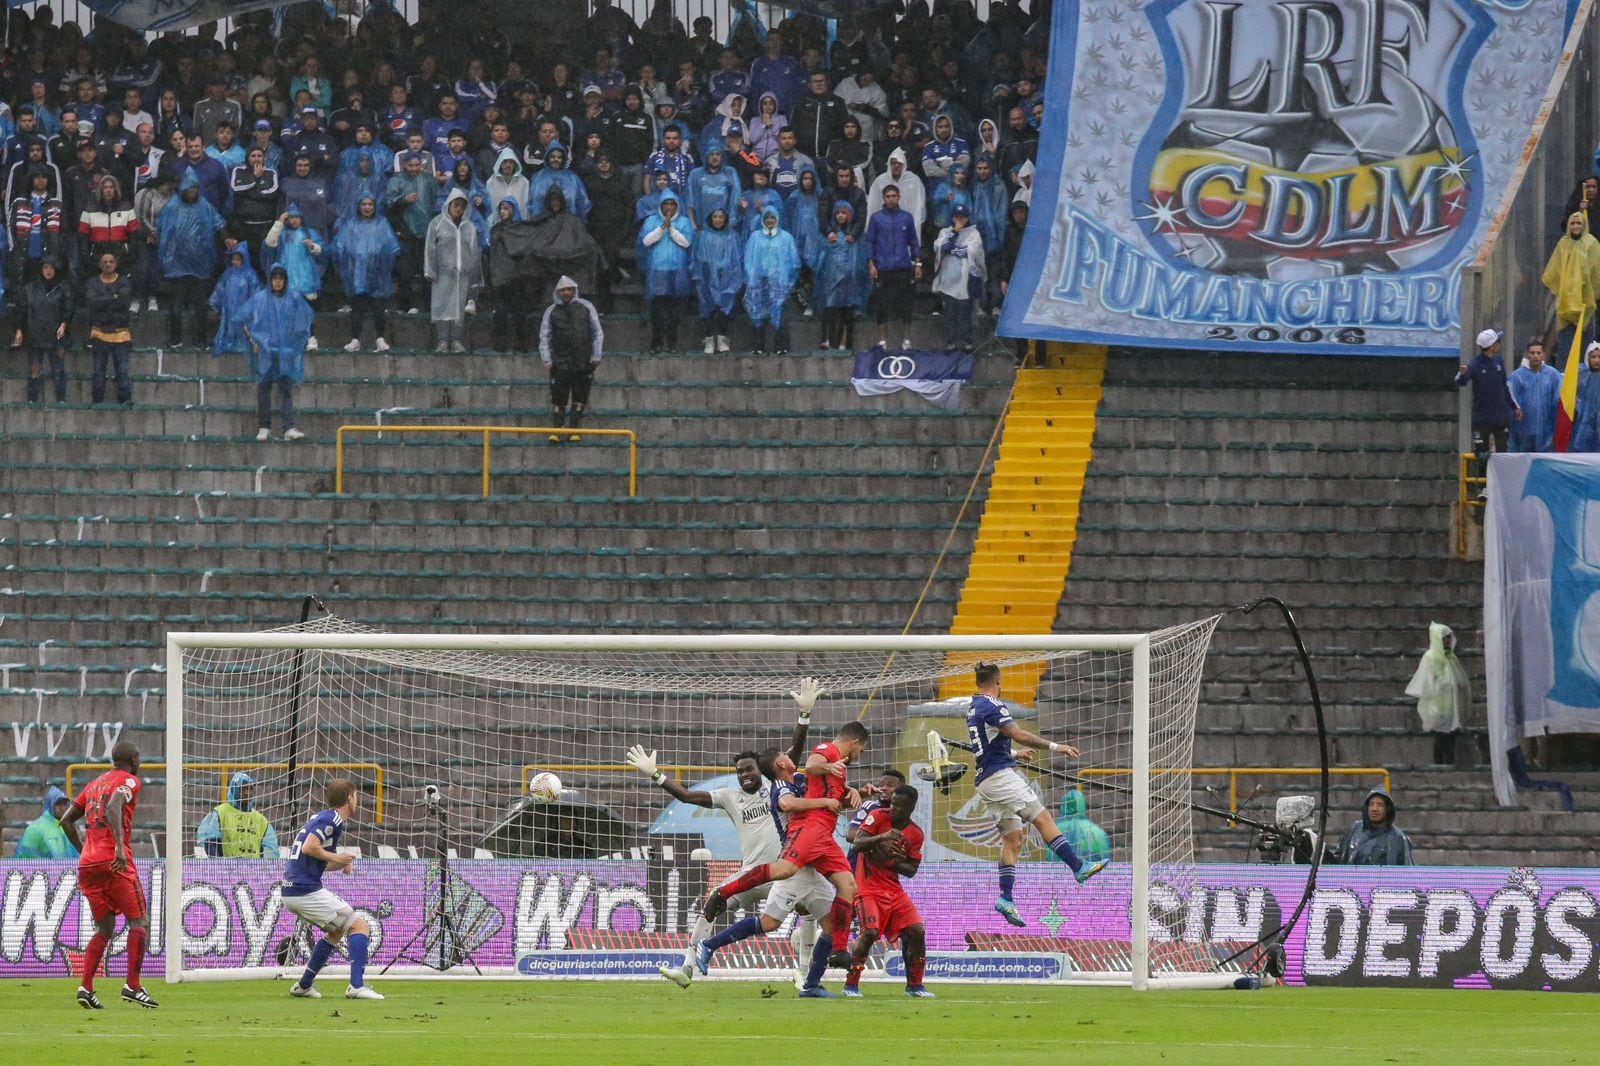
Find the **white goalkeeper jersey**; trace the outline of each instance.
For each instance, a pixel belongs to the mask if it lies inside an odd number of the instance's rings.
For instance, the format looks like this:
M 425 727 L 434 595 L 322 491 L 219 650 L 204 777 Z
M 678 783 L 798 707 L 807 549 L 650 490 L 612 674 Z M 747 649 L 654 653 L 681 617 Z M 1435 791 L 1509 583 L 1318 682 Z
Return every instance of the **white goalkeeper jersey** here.
M 780 857 L 783 842 L 778 835 L 770 813 L 770 785 L 764 781 L 756 792 L 749 793 L 740 788 L 722 788 L 713 790 L 710 794 L 714 806 L 724 812 L 738 829 L 743 863 L 747 866 L 772 862 Z

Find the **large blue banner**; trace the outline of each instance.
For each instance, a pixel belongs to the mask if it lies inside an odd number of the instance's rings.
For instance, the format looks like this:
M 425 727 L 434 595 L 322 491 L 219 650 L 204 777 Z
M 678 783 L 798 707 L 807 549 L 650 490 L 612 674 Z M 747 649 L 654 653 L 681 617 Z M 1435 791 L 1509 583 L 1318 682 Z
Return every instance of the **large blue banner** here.
M 1558 61 L 1578 0 L 1135 0 L 1113 6 L 1065 0 L 1055 10 L 1045 126 L 1029 228 L 1000 329 L 1010 336 L 1168 347 L 1360 354 L 1437 354 L 1458 349 L 1459 267 L 1475 253 L 1518 161 Z
M 1493 454 L 1490 462 L 1485 526 L 1484 639 L 1488 715 L 1497 795 L 1504 805 L 1517 803 L 1516 783 L 1506 755 L 1527 737 L 1553 734 L 1600 732 L 1600 454 Z

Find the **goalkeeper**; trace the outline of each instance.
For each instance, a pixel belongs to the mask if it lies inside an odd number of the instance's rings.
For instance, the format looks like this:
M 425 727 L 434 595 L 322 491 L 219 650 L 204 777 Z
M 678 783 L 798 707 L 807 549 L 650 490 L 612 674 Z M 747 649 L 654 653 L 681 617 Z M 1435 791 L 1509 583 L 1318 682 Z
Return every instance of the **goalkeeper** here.
M 702 791 L 686 789 L 658 769 L 655 751 L 646 751 L 641 744 L 632 746 L 626 754 L 626 761 L 648 777 L 676 800 L 699 807 L 721 810 L 739 831 L 742 865 L 740 874 L 778 860 L 784 843 L 774 824 L 770 811 L 771 786 L 764 780 L 754 751 L 745 751 L 736 756 L 734 767 L 739 787 Z M 823 689 L 814 678 L 804 678 L 797 691 L 790 693 L 800 708 L 790 751 L 790 761 L 798 759 L 804 750 L 812 710 Z M 683 989 L 688 987 L 692 979 L 697 944 L 712 936 L 711 921 L 698 914 L 681 967 L 663 966 L 657 972 Z M 766 883 L 735 896 L 739 906 L 752 913 L 768 896 L 773 885 Z

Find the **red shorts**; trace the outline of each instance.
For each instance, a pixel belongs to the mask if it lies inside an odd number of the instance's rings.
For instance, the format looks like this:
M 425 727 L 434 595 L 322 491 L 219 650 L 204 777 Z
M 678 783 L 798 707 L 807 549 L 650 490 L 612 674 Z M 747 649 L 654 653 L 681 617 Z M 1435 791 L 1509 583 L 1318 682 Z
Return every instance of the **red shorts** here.
M 112 871 L 109 865 L 79 869 L 79 882 L 83 895 L 89 904 L 93 918 L 97 923 L 112 914 L 119 914 L 128 919 L 138 919 L 146 916 L 146 901 L 137 872 L 131 865 L 121 873 Z
M 835 826 L 832 819 L 816 819 L 804 823 L 792 829 L 782 858 L 798 867 L 810 866 L 825 877 L 841 872 L 850 872 L 850 867 L 834 835 Z
M 895 943 L 905 930 L 922 923 L 920 915 L 908 894 L 902 891 L 892 896 L 872 896 L 862 895 L 858 897 L 859 909 L 863 932 L 874 931 L 886 943 Z

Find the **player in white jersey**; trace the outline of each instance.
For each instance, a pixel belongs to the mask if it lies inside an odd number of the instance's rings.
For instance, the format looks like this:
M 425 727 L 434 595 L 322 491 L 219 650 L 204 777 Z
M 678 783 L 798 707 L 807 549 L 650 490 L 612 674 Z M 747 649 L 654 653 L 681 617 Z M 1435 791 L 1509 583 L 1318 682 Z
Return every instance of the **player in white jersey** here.
M 687 789 L 658 769 L 656 753 L 636 744 L 628 750 L 625 760 L 680 802 L 721 810 L 739 830 L 742 866 L 739 873 L 778 860 L 784 845 L 771 816 L 770 787 L 761 775 L 755 751 L 741 752 L 735 759 L 734 768 L 740 788 L 722 788 L 707 792 Z M 823 691 L 814 679 L 803 679 L 799 690 L 791 694 L 801 708 L 791 746 L 791 759 L 799 759 L 807 738 L 811 710 Z M 681 967 L 659 967 L 660 975 L 685 989 L 691 983 L 695 958 L 695 946 L 712 935 L 711 922 L 698 914 Z M 732 898 L 742 909 L 753 913 L 774 887 L 769 882 Z

